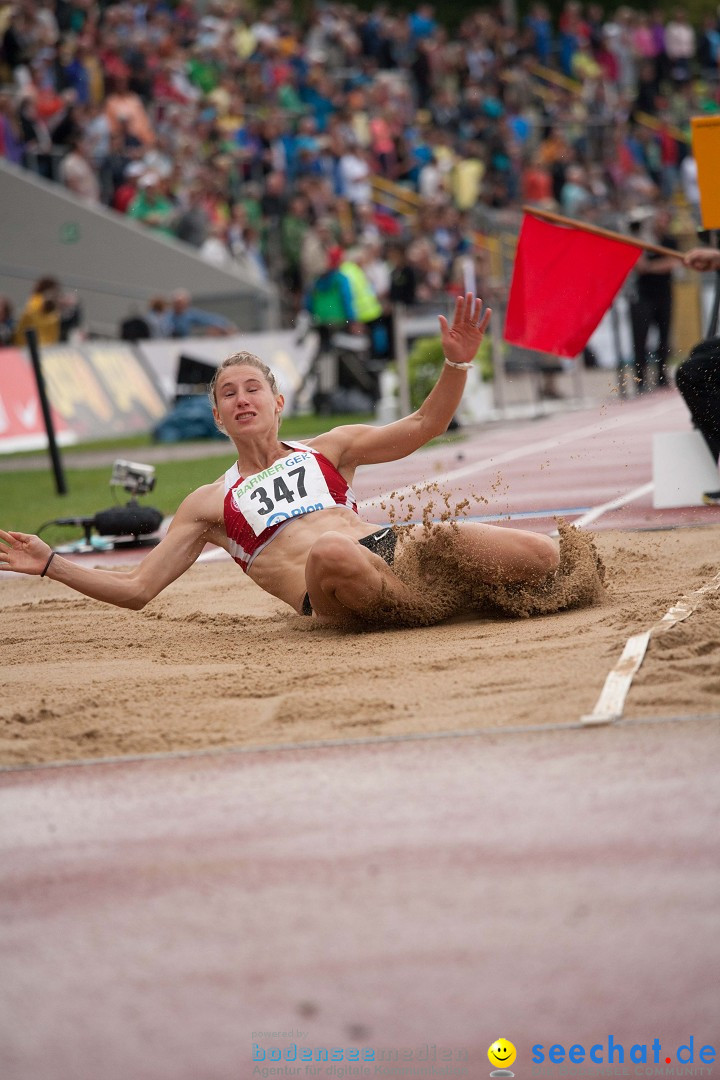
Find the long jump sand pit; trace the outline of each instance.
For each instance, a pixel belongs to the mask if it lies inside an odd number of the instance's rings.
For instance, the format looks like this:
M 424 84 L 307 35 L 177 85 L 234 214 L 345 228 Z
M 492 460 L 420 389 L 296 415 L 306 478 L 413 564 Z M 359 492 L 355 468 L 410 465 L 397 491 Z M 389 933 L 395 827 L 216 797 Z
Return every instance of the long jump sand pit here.
M 0 763 L 7 766 L 116 756 L 277 745 L 573 722 L 590 711 L 628 636 L 650 628 L 682 596 L 698 589 L 717 575 L 720 526 L 645 532 L 601 532 L 594 541 L 607 567 L 606 594 L 596 605 L 526 619 L 497 615 L 458 616 L 434 626 L 358 632 L 318 626 L 262 592 L 229 561 L 199 563 L 141 612 L 128 612 L 85 599 L 53 581 L 16 577 L 3 581 L 0 590 L 3 629 L 0 710 Z M 652 642 L 627 698 L 625 716 L 713 715 L 720 700 L 720 592 L 709 592 L 689 618 Z

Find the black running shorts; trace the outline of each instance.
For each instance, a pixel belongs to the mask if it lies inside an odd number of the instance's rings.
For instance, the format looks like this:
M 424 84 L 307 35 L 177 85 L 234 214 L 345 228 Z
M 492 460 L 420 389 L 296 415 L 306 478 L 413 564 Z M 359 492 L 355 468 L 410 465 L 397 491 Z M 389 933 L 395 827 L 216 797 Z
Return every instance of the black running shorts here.
M 381 556 L 388 565 L 392 567 L 394 560 L 394 555 L 397 542 L 397 535 L 391 527 L 385 527 L 357 541 L 373 552 Z M 313 612 L 308 592 L 303 598 L 302 611 L 303 615 L 311 616 Z

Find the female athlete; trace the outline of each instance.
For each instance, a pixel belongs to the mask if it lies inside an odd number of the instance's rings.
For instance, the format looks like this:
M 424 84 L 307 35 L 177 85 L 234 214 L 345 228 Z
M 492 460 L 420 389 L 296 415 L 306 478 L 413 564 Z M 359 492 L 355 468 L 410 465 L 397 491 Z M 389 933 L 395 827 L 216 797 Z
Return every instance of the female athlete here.
M 224 548 L 256 584 L 300 613 L 334 620 L 368 616 L 384 606 L 399 612 L 419 609 L 419 591 L 393 571 L 398 531 L 361 520 L 351 487 L 356 467 L 404 458 L 446 430 L 460 402 L 468 371 L 489 323 L 490 309 L 482 313 L 482 302 L 470 294 L 457 298 L 452 323 L 439 316 L 445 364 L 434 388 L 416 412 L 387 426 L 342 425 L 303 444 L 278 438 L 284 400 L 267 365 L 251 354 L 241 352 L 227 358 L 217 371 L 211 387 L 215 420 L 233 441 L 238 459 L 223 477 L 194 491 L 182 502 L 163 540 L 133 569 L 122 571 L 88 568 L 55 554 L 38 536 L 0 530 L 0 569 L 52 578 L 89 597 L 125 608 L 141 609 L 194 563 L 207 543 Z M 461 570 L 468 586 L 550 582 L 559 564 L 557 544 L 545 535 L 485 524 L 449 522 L 435 526 L 435 548 L 440 537 L 443 556 L 436 563 L 437 574 L 447 567 Z M 423 547 L 423 526 L 404 526 L 402 550 Z

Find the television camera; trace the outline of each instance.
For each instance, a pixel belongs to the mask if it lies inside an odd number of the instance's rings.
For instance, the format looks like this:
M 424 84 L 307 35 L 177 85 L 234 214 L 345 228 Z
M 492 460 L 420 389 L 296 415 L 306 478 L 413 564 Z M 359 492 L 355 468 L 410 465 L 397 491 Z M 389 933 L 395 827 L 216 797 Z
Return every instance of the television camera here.
M 109 484 L 111 488 L 122 488 L 132 497 L 125 505 L 118 505 L 99 511 L 91 517 L 72 517 L 57 519 L 46 524 L 80 527 L 84 530 L 84 538 L 56 550 L 62 553 L 79 553 L 130 547 L 151 546 L 159 543 L 159 537 L 151 536 L 160 528 L 163 518 L 162 512 L 153 507 L 141 505 L 136 498 L 152 491 L 156 484 L 155 468 L 150 465 L 119 459 L 114 462 Z

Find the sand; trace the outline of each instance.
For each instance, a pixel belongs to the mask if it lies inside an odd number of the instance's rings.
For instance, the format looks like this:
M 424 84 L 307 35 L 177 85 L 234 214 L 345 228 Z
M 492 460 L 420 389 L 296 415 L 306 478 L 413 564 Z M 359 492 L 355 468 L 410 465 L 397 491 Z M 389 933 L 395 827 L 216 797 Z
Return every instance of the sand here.
M 711 581 L 720 571 L 720 526 L 634 533 L 600 532 L 595 541 L 607 569 L 605 588 L 589 605 L 532 617 L 512 617 L 497 609 L 450 617 L 437 625 L 365 631 L 320 627 L 263 593 L 229 561 L 198 564 L 141 612 L 127 612 L 84 598 L 53 581 L 11 576 L 0 582 L 3 635 L 0 674 L 0 764 L 15 765 L 225 747 L 257 747 L 306 742 L 573 722 L 591 709 L 628 636 L 650 627 L 682 596 Z M 720 710 L 720 593 L 708 594 L 691 618 L 652 642 L 626 702 L 626 717 L 718 714 Z

